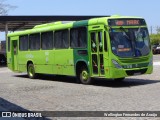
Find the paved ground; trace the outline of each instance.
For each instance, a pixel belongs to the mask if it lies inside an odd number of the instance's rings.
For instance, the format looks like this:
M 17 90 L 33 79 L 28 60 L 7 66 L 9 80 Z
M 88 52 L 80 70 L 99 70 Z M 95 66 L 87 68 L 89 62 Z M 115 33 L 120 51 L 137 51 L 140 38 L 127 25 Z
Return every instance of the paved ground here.
M 97 79 L 94 85 L 88 85 L 76 84 L 76 79 L 71 77 L 55 76 L 51 76 L 47 75 L 41 76 L 37 79 L 33 80 L 29 79 L 25 74 L 14 73 L 9 70 L 5 67 L 0 68 L 0 110 L 13 111 L 47 111 L 118 111 L 160 111 L 160 71 L 159 73 L 160 67 L 160 55 L 155 55 L 153 61 L 154 59 L 154 70 L 153 74 L 149 75 L 135 76 L 128 78 L 122 83 L 117 83 L 113 81 L 101 80 Z M 118 120 L 124 119 L 139 120 L 143 119 L 146 120 L 150 119 L 151 120 L 155 119 L 156 120 L 160 119 L 160 118 L 100 118 L 103 119 L 114 119 Z M 98 119 L 96 118 L 72 118 L 73 120 L 76 119 Z M 72 119 L 70 118 L 50 118 L 53 119 L 59 119 L 57 120 L 66 119 Z

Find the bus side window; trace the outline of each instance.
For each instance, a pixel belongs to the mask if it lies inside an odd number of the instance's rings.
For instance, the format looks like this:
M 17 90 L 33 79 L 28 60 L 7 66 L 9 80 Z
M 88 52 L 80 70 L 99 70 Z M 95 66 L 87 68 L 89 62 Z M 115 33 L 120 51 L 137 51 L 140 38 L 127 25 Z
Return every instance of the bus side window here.
M 86 27 L 80 27 L 78 28 L 72 28 L 70 31 L 70 44 L 71 48 L 86 48 L 87 46 L 87 31 Z
M 17 53 L 17 40 L 14 40 L 13 43 L 14 55 L 18 54 Z
M 22 51 L 27 51 L 28 49 L 28 35 L 23 35 L 25 36 L 20 36 L 19 39 L 19 50 Z
M 73 49 L 74 48 L 78 47 L 78 30 L 77 29 L 73 29 L 73 27 L 70 31 L 70 45 Z
M 107 38 L 106 33 L 104 30 L 104 50 L 107 51 L 107 39 L 106 36 Z
M 10 37 L 8 37 L 8 41 L 7 43 L 8 45 L 7 44 L 8 50 L 9 53 L 10 51 Z
M 92 52 L 97 52 L 96 37 L 96 33 L 94 32 L 90 34 L 91 38 L 91 46 Z
M 69 33 L 68 28 L 67 30 L 63 30 L 55 31 L 54 36 L 54 47 L 60 49 L 70 48 L 69 47 Z
M 98 39 L 99 47 L 99 51 L 102 52 L 103 48 L 102 36 L 102 32 L 98 32 Z
M 48 50 L 53 49 L 53 31 L 49 31 L 51 32 L 47 32 L 41 33 L 41 48 L 44 50 Z
M 29 46 L 30 50 L 39 50 L 40 48 L 40 34 L 38 33 L 34 34 L 31 34 L 29 37 Z

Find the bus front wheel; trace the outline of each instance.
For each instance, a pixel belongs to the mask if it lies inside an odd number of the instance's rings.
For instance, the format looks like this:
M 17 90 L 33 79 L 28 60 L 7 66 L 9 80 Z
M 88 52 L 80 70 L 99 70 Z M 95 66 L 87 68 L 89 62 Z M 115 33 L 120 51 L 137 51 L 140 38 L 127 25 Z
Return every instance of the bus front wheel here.
M 37 77 L 36 76 L 35 69 L 33 64 L 29 64 L 27 67 L 27 73 L 29 77 L 29 78 L 33 79 Z
M 82 66 L 79 73 L 78 78 L 82 84 L 91 84 L 92 82 L 91 78 L 89 74 L 89 72 L 86 66 Z

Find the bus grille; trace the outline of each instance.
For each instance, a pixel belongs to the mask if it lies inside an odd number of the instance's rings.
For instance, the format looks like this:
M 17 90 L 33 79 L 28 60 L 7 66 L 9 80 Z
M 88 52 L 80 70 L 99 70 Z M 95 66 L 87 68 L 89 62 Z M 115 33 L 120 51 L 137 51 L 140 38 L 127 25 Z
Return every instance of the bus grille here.
M 131 64 L 127 65 L 123 65 L 121 66 L 125 69 L 138 68 L 147 67 L 149 63 L 138 63 L 136 64 Z
M 135 70 L 126 70 L 127 75 L 131 76 L 134 75 L 138 74 L 142 74 L 146 73 L 147 69 L 146 67 L 145 69 Z
M 141 58 L 135 58 L 125 59 L 121 59 L 119 60 L 123 63 L 134 63 L 132 62 L 137 63 L 138 63 L 146 61 L 150 60 L 149 59 L 148 57 L 145 57 Z

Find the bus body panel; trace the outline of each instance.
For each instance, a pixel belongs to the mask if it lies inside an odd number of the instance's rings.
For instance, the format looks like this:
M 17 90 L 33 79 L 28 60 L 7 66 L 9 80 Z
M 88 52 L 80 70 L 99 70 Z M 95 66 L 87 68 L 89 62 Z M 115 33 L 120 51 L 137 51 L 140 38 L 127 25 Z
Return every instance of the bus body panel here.
M 22 72 L 26 72 L 27 70 L 27 64 L 28 62 L 32 62 L 35 66 L 35 69 L 36 73 L 54 74 L 69 75 L 73 76 L 75 74 L 74 71 L 73 53 L 73 50 L 69 49 L 65 49 L 63 50 L 43 50 L 37 51 L 23 52 L 19 52 L 19 71 Z
M 110 34 L 111 26 L 108 25 L 108 19 L 121 19 L 123 18 L 130 19 L 134 18 L 139 19 L 143 19 L 138 17 L 118 16 L 110 16 L 112 17 L 95 18 L 93 19 L 63 24 L 56 24 L 52 23 L 52 24 L 41 25 L 37 26 L 32 29 L 24 31 L 12 33 L 8 34 L 10 41 L 10 52 L 7 47 L 7 63 L 9 68 L 14 71 L 25 72 L 27 71 L 27 64 L 31 62 L 34 64 L 35 70 L 36 73 L 64 75 L 77 76 L 77 69 L 80 69 L 81 66 L 77 66 L 84 64 L 86 65 L 89 72 L 89 77 L 99 77 L 111 79 L 118 78 L 122 78 L 135 75 L 146 74 L 151 74 L 153 70 L 153 60 L 151 50 L 148 55 L 136 57 L 128 57 L 124 58 L 117 55 L 113 53 Z M 22 35 L 29 35 L 35 33 L 41 33 L 49 31 L 53 31 L 53 32 L 61 30 L 68 30 L 69 32 L 73 29 L 79 28 L 80 27 L 86 27 L 87 31 L 87 46 L 84 48 L 72 48 L 70 45 L 69 48 L 61 49 L 54 48 L 50 50 L 35 50 L 21 51 L 17 48 L 19 48 L 19 37 Z M 125 29 L 131 28 L 137 28 L 140 26 L 125 26 Z M 118 64 L 122 68 L 117 68 L 114 64 Z M 114 26 L 115 29 L 119 29 L 119 26 Z M 147 25 L 141 26 L 147 28 Z M 71 42 L 69 35 L 69 43 Z
M 74 54 L 72 49 L 65 49 L 63 50 L 55 50 L 54 53 L 55 51 L 54 60 L 54 74 L 64 75 L 68 75 L 72 76 L 75 75 L 74 68 L 74 61 L 73 54 Z

